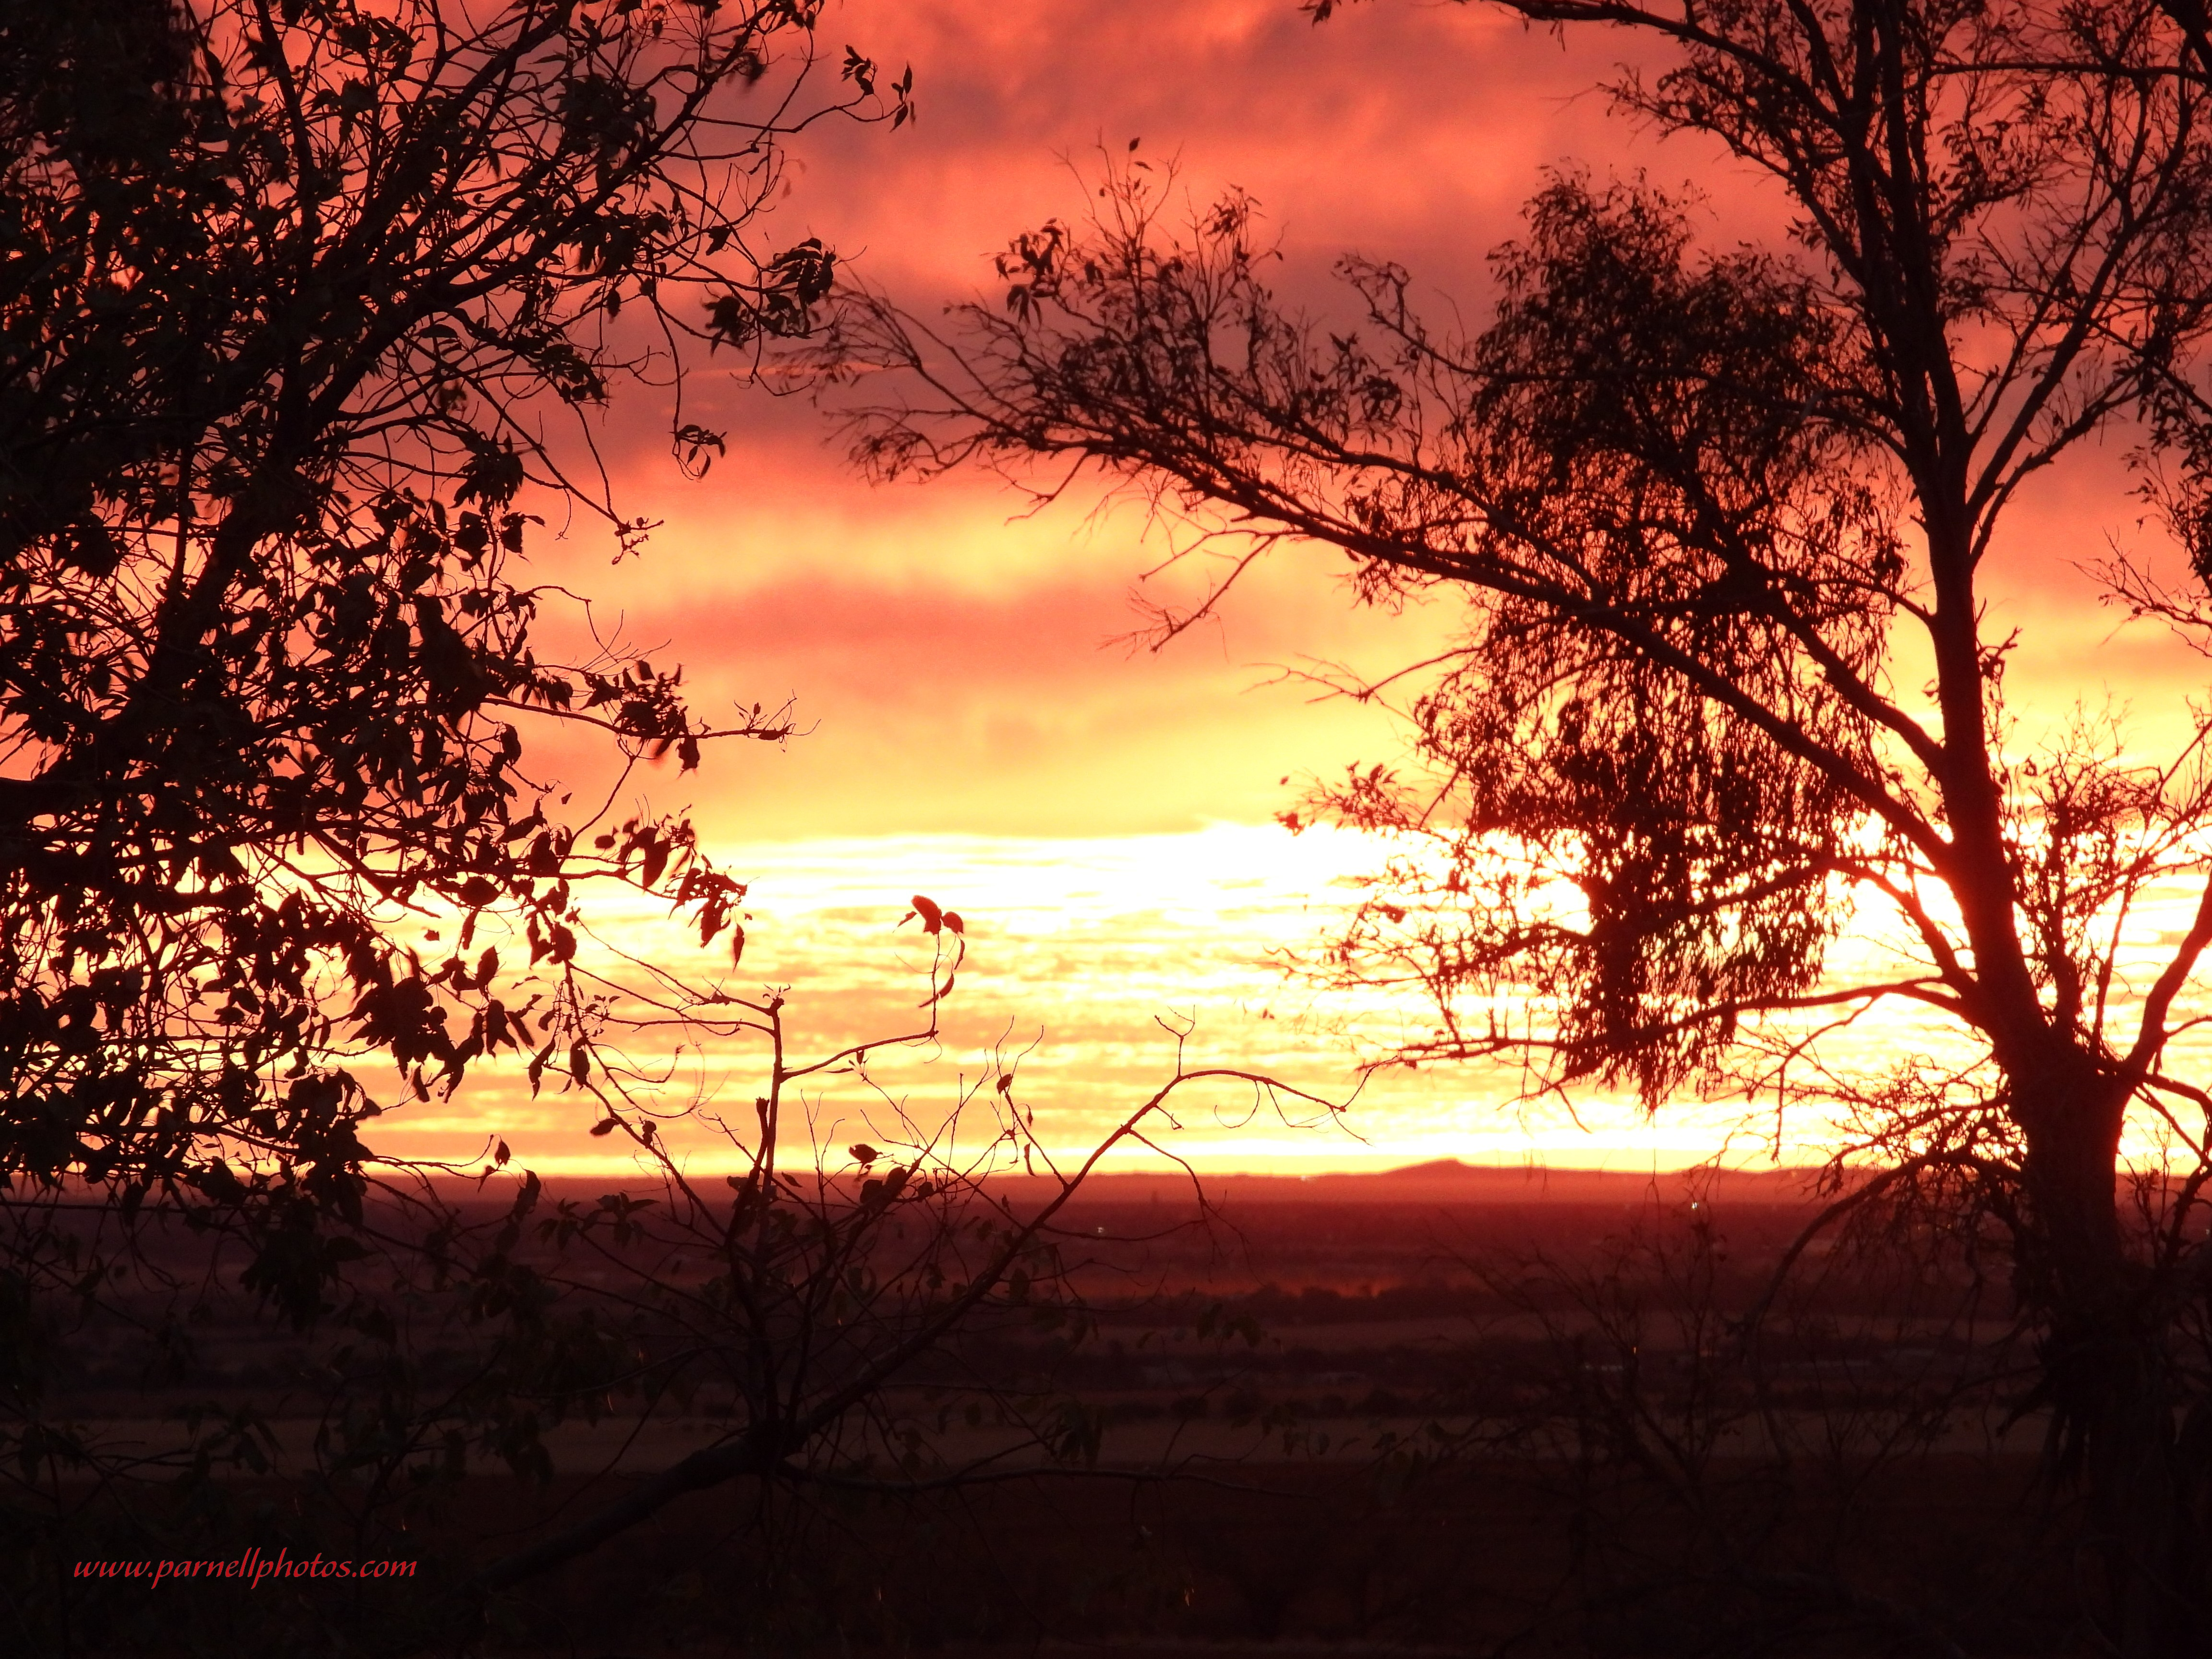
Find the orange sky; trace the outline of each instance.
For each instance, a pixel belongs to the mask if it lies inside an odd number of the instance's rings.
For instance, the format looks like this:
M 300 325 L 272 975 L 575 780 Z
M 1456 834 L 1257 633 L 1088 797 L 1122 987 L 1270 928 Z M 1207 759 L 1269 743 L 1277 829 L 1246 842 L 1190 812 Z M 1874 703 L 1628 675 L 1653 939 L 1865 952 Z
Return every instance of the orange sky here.
M 1067 925 L 1159 971 L 1084 989 L 992 980 L 986 837 L 1025 869 L 1024 939 L 1050 934 L 1052 851 L 1034 838 L 1064 838 L 1070 884 L 1143 884 L 1147 859 L 1188 860 L 1206 825 L 1264 825 L 1293 799 L 1280 780 L 1395 752 L 1386 718 L 1268 681 L 1278 666 L 1320 657 L 1380 670 L 1417 657 L 1449 626 L 1446 606 L 1396 619 L 1355 612 L 1321 555 L 1283 555 L 1246 586 L 1217 628 L 1152 654 L 1107 645 L 1137 624 L 1127 590 L 1153 557 L 1134 511 L 1087 517 L 1091 497 L 1015 522 L 1018 501 L 988 477 L 878 489 L 858 481 L 807 406 L 764 398 L 712 367 L 687 392 L 697 417 L 731 430 L 732 453 L 702 483 L 681 480 L 635 401 L 601 434 L 628 510 L 665 520 L 643 560 L 610 569 L 587 532 L 541 563 L 622 616 L 627 641 L 681 663 L 702 709 L 794 696 L 810 734 L 783 750 L 714 753 L 699 778 L 647 777 L 655 807 L 689 805 L 763 908 L 789 918 L 781 972 L 805 980 L 807 924 L 854 870 L 882 872 L 885 926 L 912 885 L 934 891 L 955 876 L 984 890 L 939 892 L 978 919 L 981 992 L 995 1018 L 1048 1009 L 1070 1054 L 1059 1081 L 1090 1103 L 1067 1119 L 1071 1142 L 1106 1109 L 1098 1042 L 1173 1005 L 1174 963 L 1212 951 L 1203 903 L 1132 893 L 1110 927 L 1070 899 Z M 826 13 L 821 36 L 833 59 L 847 40 L 915 77 L 921 118 L 904 131 L 822 128 L 798 144 L 770 242 L 818 234 L 871 283 L 922 311 L 986 287 L 991 255 L 1022 227 L 1082 213 L 1099 144 L 1177 163 L 1197 197 L 1235 183 L 1256 196 L 1285 253 L 1279 284 L 1320 308 L 1340 306 L 1327 268 L 1353 248 L 1407 264 L 1429 294 L 1478 319 L 1486 303 L 1485 252 L 1509 236 L 1544 167 L 1577 161 L 1705 192 L 1723 235 L 1768 234 L 1778 222 L 1773 200 L 1711 153 L 1635 136 L 1588 88 L 1619 59 L 1623 43 L 1585 37 L 1573 49 L 1476 8 L 1389 3 L 1355 8 L 1319 29 L 1283 0 L 848 0 Z M 2018 509 L 2012 570 L 1996 603 L 2030 632 L 2012 689 L 2028 705 L 2117 692 L 2153 720 L 2201 680 L 2200 665 L 2091 605 L 2072 566 L 2136 531 L 2116 448 L 2051 478 Z M 1592 1140 L 1514 1139 L 1498 1082 L 1422 1075 L 1367 1121 L 1370 1142 L 1223 1139 L 1207 1156 L 1225 1167 L 1433 1156 L 1460 1145 L 1486 1158 L 1685 1160 L 1699 1148 L 1623 1119 Z M 1252 1008 L 1278 994 L 1261 953 L 1286 913 L 1277 904 L 1235 971 L 1213 960 L 1188 1001 Z M 1316 879 L 1311 861 L 1249 849 L 1243 855 L 1307 909 L 1291 933 L 1310 938 L 1334 893 L 1290 890 Z M 1324 1087 L 1342 1082 L 1341 1053 L 1318 1036 L 1285 1054 Z M 1254 1052 L 1238 1014 L 1218 1012 L 1213 1033 L 1225 1048 Z M 843 969 L 823 971 L 824 995 L 852 995 Z
M 800 404 L 763 398 L 711 366 L 687 392 L 699 417 L 731 430 L 734 453 L 701 484 L 677 477 L 653 420 L 633 401 L 606 434 L 626 507 L 665 520 L 645 562 L 615 572 L 583 558 L 586 591 L 621 605 L 638 643 L 668 643 L 700 688 L 702 704 L 796 694 L 814 734 L 784 754 L 720 758 L 696 794 L 728 839 L 929 831 L 1062 835 L 1148 831 L 1266 819 L 1285 803 L 1278 778 L 1389 750 L 1388 723 L 1286 687 L 1255 690 L 1276 665 L 1342 657 L 1374 669 L 1417 657 L 1449 614 L 1395 623 L 1351 611 L 1327 557 L 1282 558 L 1230 608 L 1220 629 L 1152 656 L 1106 644 L 1138 624 L 1127 590 L 1156 556 L 1133 509 L 1091 521 L 1087 495 L 1028 522 L 1008 522 L 1021 503 L 988 477 L 874 489 L 852 476 L 823 422 Z M 1328 266 L 1349 249 L 1399 259 L 1435 300 L 1479 318 L 1487 298 L 1484 253 L 1517 230 L 1517 210 L 1547 167 L 1581 161 L 1704 191 L 1724 234 L 1771 229 L 1773 204 L 1741 169 L 1689 144 L 1637 137 L 1589 88 L 1616 63 L 1623 41 L 1586 36 L 1577 52 L 1479 8 L 1386 3 L 1355 8 L 1316 29 L 1286 0 L 848 0 L 828 11 L 821 37 L 915 69 L 922 115 L 907 130 L 818 128 L 795 147 L 788 196 L 766 240 L 822 235 L 867 280 L 924 312 L 991 285 L 989 258 L 1020 228 L 1083 212 L 1097 143 L 1176 158 L 1198 198 L 1233 182 L 1255 193 L 1283 245 L 1280 284 L 1322 309 L 1344 307 Z M 2136 516 L 2112 453 L 2106 465 L 2055 476 L 2015 513 L 2035 554 L 2008 601 L 2032 627 L 2027 678 L 2142 687 L 2181 668 L 2151 634 L 2118 643 L 2066 572 Z

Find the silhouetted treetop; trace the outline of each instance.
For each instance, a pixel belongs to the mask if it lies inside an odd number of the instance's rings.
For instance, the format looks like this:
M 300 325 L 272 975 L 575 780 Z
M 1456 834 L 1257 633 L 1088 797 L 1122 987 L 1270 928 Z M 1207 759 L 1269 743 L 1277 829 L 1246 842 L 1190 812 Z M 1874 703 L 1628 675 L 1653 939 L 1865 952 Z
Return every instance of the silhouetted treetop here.
M 526 717 L 599 726 L 632 757 L 673 753 L 688 771 L 713 737 L 781 738 L 788 722 L 757 708 L 720 726 L 686 707 L 677 670 L 614 652 L 556 661 L 532 644 L 542 610 L 568 597 L 521 578 L 526 540 L 547 501 L 603 518 L 619 556 L 651 527 L 618 512 L 592 459 L 589 417 L 627 381 L 677 387 L 677 459 L 696 474 L 724 441 L 682 413 L 685 357 L 804 329 L 835 264 L 818 242 L 775 252 L 757 240 L 784 137 L 822 114 L 905 118 L 904 87 L 878 94 L 873 65 L 849 52 L 841 82 L 811 76 L 816 7 L 801 0 L 349 3 L 349 0 L 9 0 L 0 10 L 0 1174 L 20 1192 L 80 1179 L 127 1196 L 243 1202 L 276 1231 L 354 1201 L 371 1104 L 349 1066 L 395 1061 L 416 1091 L 452 1086 L 480 1055 L 535 1049 L 533 1076 L 589 1035 L 580 1000 L 557 981 L 575 951 L 577 883 L 619 876 L 695 907 L 704 937 L 730 927 L 742 888 L 702 861 L 688 823 L 638 820 L 583 845 L 522 762 Z M 422 962 L 392 929 L 433 909 L 455 913 L 459 950 Z M 321 1263 L 271 1249 L 265 1273 L 295 1312 L 311 1310 Z M 471 937 L 481 912 L 506 913 L 525 933 L 505 961 Z M 554 979 L 519 991 L 520 945 Z

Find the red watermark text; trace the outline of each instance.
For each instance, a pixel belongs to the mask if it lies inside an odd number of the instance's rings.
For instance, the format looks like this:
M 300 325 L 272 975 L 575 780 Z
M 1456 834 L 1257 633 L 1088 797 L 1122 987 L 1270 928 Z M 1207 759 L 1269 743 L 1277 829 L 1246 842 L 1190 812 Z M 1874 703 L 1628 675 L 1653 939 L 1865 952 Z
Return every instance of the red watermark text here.
M 240 1557 L 220 1560 L 167 1559 L 152 1560 L 89 1560 L 75 1563 L 74 1576 L 78 1578 L 115 1578 L 143 1581 L 150 1590 L 167 1581 L 215 1578 L 246 1581 L 247 1588 L 258 1588 L 264 1580 L 311 1578 L 374 1579 L 413 1577 L 417 1563 L 400 1560 L 356 1561 L 318 1555 L 295 1559 L 283 1549 L 275 1558 L 264 1557 L 256 1546 Z

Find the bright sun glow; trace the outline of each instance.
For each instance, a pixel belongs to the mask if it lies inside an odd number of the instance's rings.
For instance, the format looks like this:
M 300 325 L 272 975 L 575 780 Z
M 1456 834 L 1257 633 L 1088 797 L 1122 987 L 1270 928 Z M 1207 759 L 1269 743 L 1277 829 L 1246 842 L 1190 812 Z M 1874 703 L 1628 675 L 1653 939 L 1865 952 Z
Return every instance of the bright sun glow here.
M 1347 1107 L 1283 1117 L 1236 1089 L 1188 1098 L 1166 1144 L 1203 1168 L 1252 1170 L 1383 1168 L 1447 1156 L 1481 1164 L 1674 1168 L 1721 1155 L 1734 1162 L 1817 1163 L 1829 1143 L 1829 1127 L 1812 1112 L 1781 1122 L 1736 1103 L 1676 1103 L 1649 1119 L 1632 1101 L 1592 1091 L 1562 1105 L 1517 1103 L 1517 1078 L 1503 1066 L 1384 1069 L 1360 1085 L 1355 1059 L 1423 1026 L 1422 1006 L 1318 994 L 1285 970 L 1288 954 L 1320 945 L 1378 854 L 1375 843 L 1346 833 L 1223 824 L 1186 834 L 1073 840 L 943 836 L 753 844 L 714 848 L 716 863 L 751 880 L 748 950 L 734 975 L 720 943 L 708 951 L 657 907 L 592 909 L 601 934 L 632 954 L 748 994 L 765 985 L 788 986 L 796 1052 L 813 1052 L 910 1027 L 927 954 L 916 927 L 896 925 L 916 891 L 963 913 L 971 945 L 938 1048 L 927 1055 L 878 1054 L 871 1074 L 921 1120 L 941 1111 L 994 1052 L 1012 1060 L 1048 1145 L 1080 1152 L 1173 1073 L 1176 1026 L 1188 1027 L 1187 1061 L 1261 1072 Z M 617 1173 L 630 1163 L 585 1135 L 594 1109 L 551 1090 L 533 1103 L 515 1063 L 478 1067 L 453 1102 L 411 1105 L 387 1120 L 380 1144 L 397 1152 L 470 1162 L 501 1135 L 520 1160 L 548 1174 Z M 662 1097 L 740 1116 L 757 1089 L 758 1054 L 720 1046 L 681 1054 Z M 1866 1018 L 1849 1041 L 1866 1055 L 1945 1049 L 1942 1019 L 1902 1006 Z M 825 1146 L 884 1133 L 882 1110 L 846 1083 L 810 1097 Z M 710 1135 L 675 1127 L 670 1142 L 711 1173 L 729 1159 Z M 1881 940 L 1855 936 L 1839 953 L 1856 969 L 1880 964 Z M 2148 940 L 2171 929 L 2179 889 L 2142 915 Z M 629 1052 L 642 1067 L 666 1062 L 639 1042 Z

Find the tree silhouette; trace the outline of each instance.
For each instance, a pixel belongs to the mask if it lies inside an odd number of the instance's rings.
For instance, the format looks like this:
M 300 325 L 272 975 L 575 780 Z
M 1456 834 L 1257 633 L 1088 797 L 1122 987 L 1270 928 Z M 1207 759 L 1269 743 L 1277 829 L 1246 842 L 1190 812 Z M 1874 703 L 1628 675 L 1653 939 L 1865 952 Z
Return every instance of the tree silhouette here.
M 30 1651 L 169 1640 L 175 1615 L 79 1582 L 70 1568 L 84 1558 L 222 1553 L 234 1534 L 232 1476 L 276 1480 L 289 1498 L 291 1552 L 420 1557 L 425 1571 L 408 1607 L 325 1608 L 326 1630 L 374 1649 L 518 1619 L 545 1624 L 532 1584 L 699 1494 L 737 1484 L 749 1540 L 709 1545 L 734 1580 L 763 1579 L 747 1626 L 763 1638 L 805 1614 L 772 1568 L 783 1510 L 1070 1473 L 1145 1481 L 1164 1473 L 1097 1470 L 1104 1413 L 1068 1393 L 1060 1370 L 1092 1330 L 1084 1280 L 1104 1230 L 1069 1224 L 1066 1210 L 1110 1153 L 1136 1145 L 1167 1153 L 1182 1097 L 1230 1090 L 1285 1116 L 1341 1109 L 1253 1073 L 1188 1063 L 1188 1026 L 1164 1021 L 1172 1066 L 1089 1151 L 1071 1158 L 1038 1136 L 1036 1099 L 1015 1056 L 994 1048 L 925 1104 L 906 1062 L 942 1055 L 945 1004 L 975 967 L 962 915 L 918 895 L 895 938 L 923 993 L 905 1018 L 822 1042 L 805 1029 L 837 1004 L 803 986 L 743 986 L 732 969 L 674 967 L 661 951 L 634 956 L 584 931 L 575 961 L 545 978 L 591 991 L 609 1028 L 582 1057 L 541 1075 L 545 1091 L 588 1111 L 598 1145 L 631 1158 L 637 1175 L 593 1198 L 532 1172 L 485 1167 L 471 1196 L 378 1182 L 337 1241 L 359 1252 L 310 1329 L 253 1329 L 259 1386 L 240 1381 L 222 1328 L 251 1328 L 252 1297 L 229 1286 L 239 1241 L 160 1228 L 4 1354 L 0 1403 L 22 1409 L 0 1478 L 12 1537 L 10 1618 Z M 187 1395 L 184 1428 L 149 1439 L 66 1387 L 24 1387 L 70 1355 L 99 1354 L 160 1395 L 212 1383 L 214 1400 Z M 580 1429 L 618 1423 L 624 1432 L 595 1474 L 629 1476 L 611 1490 L 556 1486 L 556 1459 L 600 1458 Z M 511 1525 L 453 1528 L 455 1499 L 467 1489 L 510 1508 Z M 287 1652 L 302 1639 L 299 1607 L 287 1604 L 244 1626 Z M 988 1430 L 984 1447 L 946 1443 L 954 1421 Z M 657 1443 L 672 1448 L 646 1473 L 623 1467 Z M 100 1502 L 117 1489 L 131 1493 L 126 1516 Z M 232 1373 L 200 1372 L 195 1348 Z
M 2201 17 L 2177 5 L 1840 0 L 1832 4 L 1507 1 L 1531 21 L 1630 29 L 1667 59 L 1611 87 L 1618 106 L 1659 132 L 1700 134 L 1764 177 L 1792 212 L 1788 244 L 1706 246 L 1695 205 L 1643 184 L 1553 177 L 1495 262 L 1496 317 L 1473 335 L 1424 320 L 1401 268 L 1346 259 L 1364 324 L 1335 334 L 1276 301 L 1243 198 L 1170 226 L 1147 178 L 1118 171 L 1089 228 L 1048 224 L 1002 256 L 1003 303 L 967 305 L 940 331 L 856 290 L 817 361 L 832 376 L 866 368 L 857 454 L 887 476 L 1077 458 L 1135 489 L 1237 569 L 1283 538 L 1341 548 L 1368 601 L 1443 592 L 1464 604 L 1464 633 L 1411 709 L 1418 763 L 1356 772 L 1316 810 L 1403 839 L 1324 969 L 1345 983 L 1418 988 L 1436 1006 L 1436 1030 L 1397 1058 L 1517 1061 L 1535 1092 L 1617 1085 L 1655 1109 L 1692 1089 L 1841 1115 L 1844 1152 L 1887 1169 L 1860 1194 L 1918 1204 L 1947 1225 L 1990 1227 L 2008 1245 L 2062 1465 L 2085 1473 L 2105 1637 L 2130 1655 L 2185 1650 L 2203 1605 L 2206 1243 L 2199 1192 L 2212 1170 L 2212 1092 L 2186 1074 L 2212 921 L 2212 725 L 2193 709 L 2170 759 L 2145 760 L 2116 715 L 2089 709 L 2039 737 L 2007 709 L 2003 674 L 2016 641 L 1989 628 L 1990 577 L 2034 544 L 2008 515 L 2028 479 L 2101 434 L 2123 441 L 2172 548 L 2097 570 L 2106 599 L 2212 645 L 2212 404 L 2207 404 L 2208 68 Z M 2175 1161 L 2127 1200 L 2120 1145 L 2131 1119 L 2171 1135 Z M 1884 966 L 1837 946 L 1848 927 L 1886 941 Z M 1870 1016 L 1902 1007 L 1910 1035 L 1869 1042 Z
M 1022 1335 L 1083 1340 L 1088 1310 L 1064 1249 L 1063 1212 L 1109 1154 L 1133 1144 L 1158 1150 L 1181 1096 L 1227 1085 L 1289 1120 L 1294 1108 L 1338 1109 L 1258 1073 L 1187 1063 L 1187 1028 L 1161 1022 L 1175 1042 L 1170 1074 L 1085 1153 L 1060 1162 L 1040 1138 L 1012 1060 L 994 1054 L 935 1115 L 917 1109 L 869 1071 L 899 1049 L 936 1046 L 942 1009 L 968 957 L 963 919 L 918 896 L 909 914 L 933 944 L 921 1023 L 805 1057 L 794 1052 L 786 987 L 744 996 L 658 971 L 638 993 L 659 1018 L 719 1042 L 749 1042 L 764 1049 L 764 1091 L 736 1123 L 714 1117 L 698 1100 L 668 1101 L 658 1079 L 615 1067 L 591 1086 L 609 1113 L 600 1127 L 627 1135 L 657 1167 L 658 1198 L 617 1194 L 538 1217 L 540 1185 L 527 1176 L 489 1253 L 471 1269 L 480 1282 L 530 1271 L 511 1259 L 526 1224 L 577 1258 L 542 1274 L 568 1304 L 606 1310 L 601 1329 L 626 1338 L 614 1368 L 627 1392 L 683 1398 L 705 1385 L 730 1401 L 719 1434 L 621 1495 L 483 1565 L 476 1582 L 490 1591 L 514 1587 L 587 1553 L 688 1495 L 744 1478 L 773 1487 L 895 1492 L 1001 1474 L 1013 1452 L 1042 1455 L 1048 1467 L 1096 1461 L 1097 1413 L 968 1354 L 971 1344 Z M 658 1126 L 672 1118 L 703 1120 L 738 1155 L 724 1194 L 686 1173 Z M 818 1146 L 823 1084 L 839 1080 L 856 1097 L 867 1137 L 837 1152 Z M 997 1425 L 1006 1443 L 964 1462 L 933 1446 L 957 1411 Z M 497 1428 L 548 1392 L 526 1366 L 496 1386 L 488 1422 Z M 993 1179 L 1018 1171 L 1036 1178 L 1021 1199 Z
M 787 720 L 757 708 L 720 728 L 686 708 L 675 671 L 607 653 L 570 664 L 540 658 L 531 630 L 558 594 L 520 578 L 533 501 L 598 513 L 624 553 L 652 526 L 617 513 L 590 459 L 588 417 L 625 381 L 676 380 L 687 354 L 802 328 L 835 264 L 813 241 L 774 254 L 754 241 L 786 135 L 823 114 L 903 121 L 906 97 L 849 52 L 841 81 L 818 91 L 808 1 L 518 0 L 494 6 L 327 0 L 10 0 L 0 12 L 0 125 L 7 142 L 0 299 L 0 1162 L 21 1273 L 84 1272 L 49 1252 L 41 1206 L 90 1193 L 131 1213 L 149 1202 L 244 1216 L 260 1246 L 249 1278 L 298 1318 L 312 1316 L 337 1261 L 321 1221 L 358 1212 L 370 1099 L 355 1073 L 370 1060 L 396 1064 L 416 1094 L 453 1088 L 473 1060 L 509 1050 L 580 1068 L 589 1036 L 574 999 L 516 997 L 517 963 L 472 946 L 478 917 L 502 912 L 526 933 L 532 965 L 573 956 L 580 884 L 616 878 L 672 896 L 711 939 L 732 927 L 742 886 L 705 864 L 688 823 L 638 820 L 579 846 L 548 783 L 524 769 L 521 731 L 535 717 L 598 726 L 632 759 L 672 751 L 687 771 L 714 737 L 781 738 Z M 392 930 L 450 912 L 458 949 L 425 963 Z M 695 473 L 722 453 L 722 438 L 682 416 L 672 441 Z

